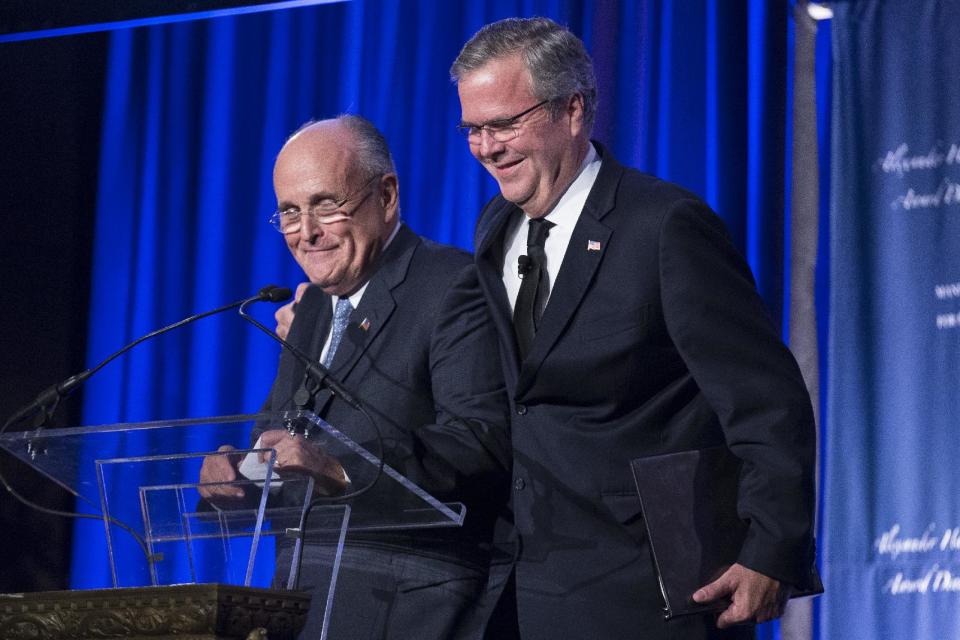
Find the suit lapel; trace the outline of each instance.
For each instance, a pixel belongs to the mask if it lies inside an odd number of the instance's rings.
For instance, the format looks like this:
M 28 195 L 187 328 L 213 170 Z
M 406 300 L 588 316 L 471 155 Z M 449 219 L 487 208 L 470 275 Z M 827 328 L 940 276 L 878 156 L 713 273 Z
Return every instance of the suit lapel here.
M 612 235 L 611 229 L 600 222 L 604 216 L 615 207 L 617 187 L 622 176 L 623 169 L 601 145 L 594 143 L 603 159 L 600 171 L 588 197 L 574 230 L 560 269 L 530 351 L 521 366 L 515 394 L 518 399 L 533 385 L 536 373 L 579 307 L 601 262 Z
M 519 353 L 512 321 L 510 306 L 502 280 L 504 235 L 514 214 L 519 213 L 519 209 L 499 196 L 489 217 L 489 223 L 478 228 L 477 242 L 477 262 L 480 283 L 485 295 L 491 306 L 491 314 L 502 344 L 506 346 L 509 357 L 509 367 L 515 378 L 519 367 Z M 482 215 L 481 221 L 487 217 Z
M 396 308 L 396 303 L 391 290 L 402 283 L 406 276 L 414 251 L 421 241 L 409 228 L 403 225 L 381 258 L 381 264 L 370 281 L 357 308 L 352 313 L 348 324 L 331 364 L 331 372 L 341 380 L 345 380 L 369 346 L 387 323 Z

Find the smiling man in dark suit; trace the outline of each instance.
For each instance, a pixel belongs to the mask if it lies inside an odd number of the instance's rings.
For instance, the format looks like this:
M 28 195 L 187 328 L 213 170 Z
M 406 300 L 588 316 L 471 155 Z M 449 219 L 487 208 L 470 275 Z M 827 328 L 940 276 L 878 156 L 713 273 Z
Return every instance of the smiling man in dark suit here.
M 476 259 L 485 296 L 493 312 L 512 410 L 513 478 L 512 523 L 506 540 L 515 544 L 516 561 L 494 568 L 493 591 L 502 590 L 496 634 L 512 622 L 522 638 L 696 638 L 752 635 L 752 627 L 730 627 L 779 617 L 792 585 L 806 584 L 812 563 L 814 429 L 810 401 L 795 361 L 781 342 L 758 295 L 749 268 L 728 237 L 721 222 L 698 197 L 678 187 L 620 165 L 607 149 L 590 139 L 597 101 L 592 64 L 580 40 L 551 20 L 508 19 L 483 27 L 464 47 L 451 69 L 462 107 L 461 125 L 472 154 L 498 182 L 501 192 L 482 211 L 475 233 Z M 698 602 L 726 598 L 733 601 L 719 617 L 697 616 L 665 622 L 629 465 L 632 457 L 696 449 L 724 443 L 743 463 L 737 508 L 750 527 L 737 563 L 694 596 Z
M 507 501 L 509 475 L 508 408 L 489 312 L 478 286 L 475 267 L 468 253 L 420 238 L 400 221 L 398 178 L 384 138 L 368 120 L 350 115 L 306 125 L 293 135 L 280 151 L 273 171 L 278 207 L 271 220 L 312 284 L 303 290 L 287 337 L 294 345 L 324 364 L 369 411 L 383 436 L 385 461 L 439 500 L 464 502 L 468 511 L 462 528 L 348 534 L 333 607 L 330 638 L 477 638 L 488 614 L 482 608 L 494 519 Z M 347 478 L 338 462 L 303 438 L 276 429 L 262 434 L 260 446 L 275 448 L 277 473 L 311 473 L 327 493 L 343 492 Z M 287 411 L 304 385 L 304 366 L 284 351 L 265 411 Z M 351 433 L 365 433 L 365 419 L 338 398 L 321 392 L 308 404 L 322 419 Z M 301 586 L 311 589 L 328 568 L 325 553 L 307 538 Z M 225 482 L 236 478 L 235 462 L 227 457 L 209 457 L 200 476 L 203 482 Z M 301 637 L 320 637 L 319 600 Z M 228 486 L 207 490 L 206 498 L 223 499 L 232 488 Z M 281 551 L 278 566 L 290 566 L 290 548 Z

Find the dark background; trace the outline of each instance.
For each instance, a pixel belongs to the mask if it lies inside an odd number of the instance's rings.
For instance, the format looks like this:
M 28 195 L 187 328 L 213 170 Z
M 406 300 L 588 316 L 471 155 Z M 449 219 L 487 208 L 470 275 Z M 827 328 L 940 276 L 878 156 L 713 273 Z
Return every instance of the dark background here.
M 5 419 L 45 388 L 83 369 L 87 326 L 93 224 L 97 186 L 97 172 L 107 35 L 105 33 L 0 44 L 0 209 L 3 225 L 0 248 L 4 316 L 0 341 L 0 416 Z M 64 518 L 39 514 L 18 503 L 5 492 L 0 492 L 0 524 L 6 544 L 0 546 L 0 592 L 64 589 L 68 587 L 71 522 Z M 63 509 L 72 508 L 70 496 L 7 454 L 0 454 L 0 465 L 13 486 L 37 503 Z M 55 427 L 80 424 L 80 393 L 65 400 L 54 419 Z
M 0 34 L 13 33 L 88 25 L 107 22 L 143 19 L 155 16 L 165 16 L 246 6 L 272 4 L 256 0 L 58 0 L 4 0 L 0 9 Z

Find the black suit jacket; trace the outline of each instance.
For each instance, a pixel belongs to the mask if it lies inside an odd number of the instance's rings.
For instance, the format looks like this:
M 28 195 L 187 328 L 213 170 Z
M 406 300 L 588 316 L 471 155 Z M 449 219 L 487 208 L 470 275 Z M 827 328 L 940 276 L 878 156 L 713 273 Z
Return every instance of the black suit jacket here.
M 713 632 L 707 618 L 665 623 L 628 462 L 634 457 L 726 444 L 743 462 L 738 511 L 751 525 L 739 561 L 748 567 L 792 584 L 807 584 L 812 558 L 814 428 L 809 398 L 796 363 L 776 333 L 755 288 L 749 268 L 728 237 L 720 220 L 695 196 L 675 186 L 624 167 L 600 146 L 602 166 L 574 231 L 529 355 L 520 362 L 502 278 L 504 232 L 518 209 L 498 195 L 483 209 L 476 231 L 477 261 L 482 288 L 493 311 L 513 414 L 514 484 L 512 508 L 520 555 L 514 567 L 522 637 L 701 637 Z
M 425 531 L 414 534 L 404 544 L 431 548 L 446 541 L 452 545 L 445 550 L 452 560 L 483 561 L 495 518 L 507 501 L 510 462 L 507 403 L 489 313 L 477 284 L 476 271 L 469 254 L 419 237 L 403 225 L 385 251 L 350 321 L 329 369 L 366 408 L 382 432 L 385 461 L 441 501 L 462 501 L 468 509 L 464 529 Z M 331 299 L 318 288 L 310 287 L 299 302 L 288 339 L 318 360 L 332 321 Z M 304 383 L 304 367 L 287 352 L 281 354 L 277 375 L 263 411 L 280 411 L 294 408 L 293 397 Z M 329 423 L 349 433 L 373 435 L 363 416 L 338 399 L 321 391 L 313 409 Z M 377 452 L 373 439 L 363 442 L 371 451 Z

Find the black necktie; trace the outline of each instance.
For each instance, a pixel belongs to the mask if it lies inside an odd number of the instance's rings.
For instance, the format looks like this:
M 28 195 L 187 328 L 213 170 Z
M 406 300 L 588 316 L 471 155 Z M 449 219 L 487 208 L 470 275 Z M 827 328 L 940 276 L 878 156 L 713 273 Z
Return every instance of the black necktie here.
M 519 258 L 519 267 L 522 283 L 516 300 L 513 317 L 521 358 L 525 358 L 528 353 L 541 318 L 548 287 L 544 246 L 550 229 L 554 224 L 543 219 L 533 219 L 529 221 L 527 243 L 527 255 Z

